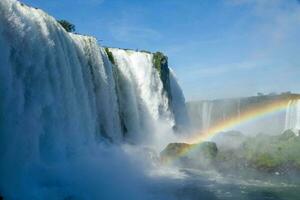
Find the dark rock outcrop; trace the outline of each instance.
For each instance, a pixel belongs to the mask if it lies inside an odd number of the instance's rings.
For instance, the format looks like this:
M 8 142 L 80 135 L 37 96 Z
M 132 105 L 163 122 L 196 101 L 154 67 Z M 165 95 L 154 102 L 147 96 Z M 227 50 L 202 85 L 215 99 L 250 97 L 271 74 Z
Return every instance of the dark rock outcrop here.
M 215 143 L 213 142 L 204 142 L 202 143 L 197 144 L 177 143 L 171 143 L 167 145 L 167 146 L 160 154 L 161 161 L 164 163 L 168 162 L 168 163 L 172 162 L 173 163 L 184 167 L 201 168 L 206 167 L 211 164 L 211 163 L 216 157 L 218 153 L 218 149 Z
M 168 57 L 164 55 L 164 54 L 160 52 L 155 52 L 157 53 L 153 53 L 153 64 L 155 68 L 158 72 L 160 76 L 161 82 L 162 80 L 164 90 L 169 100 L 169 104 L 171 108 L 171 105 L 172 97 L 170 83 L 170 79 L 169 75 L 170 71 L 168 64 Z

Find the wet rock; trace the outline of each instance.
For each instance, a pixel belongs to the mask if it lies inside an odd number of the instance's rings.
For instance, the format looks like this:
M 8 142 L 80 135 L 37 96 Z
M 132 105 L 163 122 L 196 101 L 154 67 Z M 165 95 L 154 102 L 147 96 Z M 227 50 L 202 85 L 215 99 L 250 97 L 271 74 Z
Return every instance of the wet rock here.
M 179 166 L 188 167 L 192 167 L 201 168 L 206 167 L 214 160 L 217 155 L 218 151 L 218 149 L 215 143 L 213 142 L 204 142 L 202 143 L 197 144 L 179 143 L 172 143 L 168 144 L 166 148 L 160 153 L 160 156 L 162 163 L 171 163 Z

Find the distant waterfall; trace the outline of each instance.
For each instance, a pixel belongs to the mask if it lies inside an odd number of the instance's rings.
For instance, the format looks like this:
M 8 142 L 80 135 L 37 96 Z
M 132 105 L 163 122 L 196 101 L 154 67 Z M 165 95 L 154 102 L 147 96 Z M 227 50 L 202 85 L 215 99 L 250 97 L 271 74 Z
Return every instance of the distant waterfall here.
M 257 108 L 267 106 L 278 101 L 289 101 L 289 99 L 297 98 L 297 95 L 293 96 L 284 95 L 270 96 L 257 96 L 240 98 L 208 100 L 188 102 L 187 104 L 188 112 L 193 128 L 198 131 L 202 131 L 225 122 L 229 119 L 233 119 L 238 120 L 247 112 Z M 272 135 L 281 134 L 286 129 L 299 129 L 300 126 L 299 121 L 299 100 L 290 100 L 286 113 L 284 109 L 274 113 L 257 118 L 250 119 L 246 122 L 238 123 L 230 128 L 233 130 L 240 131 L 248 135 L 261 133 L 274 134 Z
M 211 124 L 212 117 L 213 103 L 211 102 L 203 102 L 202 107 L 202 130 L 206 130 L 210 128 Z
M 238 99 L 237 108 L 237 115 L 239 119 L 241 115 L 241 101 L 242 100 Z
M 299 99 L 297 100 L 290 100 L 288 103 L 286 113 L 285 126 L 285 130 L 291 129 L 297 132 L 300 130 L 300 101 Z

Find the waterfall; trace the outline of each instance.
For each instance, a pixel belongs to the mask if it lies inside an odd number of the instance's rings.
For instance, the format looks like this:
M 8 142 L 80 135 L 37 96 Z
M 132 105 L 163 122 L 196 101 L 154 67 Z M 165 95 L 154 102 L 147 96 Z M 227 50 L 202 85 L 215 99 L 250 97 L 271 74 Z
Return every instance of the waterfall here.
M 176 129 L 180 131 L 184 130 L 190 125 L 189 123 L 189 119 L 187 111 L 185 104 L 185 99 L 182 91 L 176 77 L 174 72 L 171 69 L 170 72 L 170 82 L 172 98 L 171 104 L 173 113 L 174 115 L 174 119 L 176 123 Z
M 209 129 L 211 125 L 212 115 L 213 106 L 213 102 L 210 102 L 206 101 L 202 103 L 202 130 L 204 130 L 204 131 Z
M 174 127 L 177 122 L 186 120 L 184 98 L 181 90 L 172 72 L 170 74 L 171 95 L 173 100 L 165 92 L 159 72 L 153 67 L 153 54 L 149 53 L 110 48 L 116 63 L 112 64 L 107 55 L 106 51 L 100 46 L 95 38 L 68 33 L 57 23 L 55 19 L 38 9 L 28 7 L 13 0 L 2 0 L 0 9 L 1 19 L 0 35 L 1 55 L 1 102 L 1 127 L 3 131 L 3 136 L 12 132 L 17 135 L 21 132 L 27 132 L 36 138 L 35 143 L 31 148 L 38 148 L 40 140 L 45 140 L 49 137 L 57 138 L 55 143 L 64 143 L 65 137 L 71 134 L 74 141 L 79 142 L 106 139 L 110 141 L 119 142 L 126 138 L 133 140 L 150 134 L 161 124 L 168 124 L 169 129 Z M 56 144 L 48 144 L 55 149 Z M 7 142 L 2 140 L 3 145 Z
M 140 140 L 142 135 L 143 139 L 150 134 L 157 131 L 161 124 L 169 124 L 170 128 L 175 125 L 175 122 L 169 106 L 169 100 L 163 91 L 163 85 L 158 72 L 153 65 L 153 55 L 149 53 L 132 51 L 133 50 L 127 50 L 112 48 L 108 49 L 112 54 L 115 60 L 117 79 L 117 85 L 118 89 L 121 118 L 123 122 L 123 128 L 124 128 L 129 140 Z M 140 134 L 142 129 L 146 134 Z
M 55 19 L 38 9 L 28 7 L 15 0 L 0 0 L 0 142 L 0 195 L 5 194 L 13 199 L 21 199 L 17 191 L 25 190 L 28 179 L 33 181 L 32 173 L 40 170 L 40 176 L 36 179 L 52 180 L 44 177 L 43 170 L 56 169 L 58 165 L 73 160 L 80 162 L 79 158 L 90 156 L 100 143 L 113 143 L 118 144 L 125 141 L 136 143 L 147 143 L 154 133 L 158 131 L 162 140 L 165 131 L 171 131 L 176 124 L 177 115 L 170 106 L 175 104 L 180 106 L 184 105 L 182 95 L 179 104 L 176 98 L 182 93 L 178 85 L 174 86 L 171 92 L 174 102 L 167 96 L 158 72 L 153 65 L 153 54 L 117 49 L 109 49 L 112 53 L 116 63 L 112 63 L 105 49 L 100 46 L 95 38 L 66 32 Z M 177 83 L 172 77 L 171 84 Z
M 239 119 L 241 115 L 241 101 L 242 100 L 238 99 L 237 108 L 237 115 Z
M 296 100 L 290 100 L 288 103 L 286 111 L 285 126 L 285 130 L 290 130 L 288 129 L 295 131 L 297 135 L 300 129 L 300 100 L 298 99 Z
M 292 129 L 298 132 L 300 125 L 299 119 L 300 114 L 299 109 L 299 100 L 290 100 L 296 97 L 284 95 L 280 95 L 276 96 L 259 96 L 230 99 L 220 99 L 189 102 L 187 103 L 188 113 L 193 127 L 197 130 L 205 130 L 218 124 L 226 122 L 229 119 L 240 119 L 242 115 L 250 110 L 254 110 L 257 108 L 269 105 L 280 100 L 289 101 L 286 112 L 284 110 L 272 113 L 272 114 L 263 116 L 258 118 L 254 118 L 246 122 L 237 124 L 231 127 L 232 130 L 240 131 L 247 135 L 251 135 L 261 133 L 265 133 L 274 135 L 279 134 L 288 129 Z

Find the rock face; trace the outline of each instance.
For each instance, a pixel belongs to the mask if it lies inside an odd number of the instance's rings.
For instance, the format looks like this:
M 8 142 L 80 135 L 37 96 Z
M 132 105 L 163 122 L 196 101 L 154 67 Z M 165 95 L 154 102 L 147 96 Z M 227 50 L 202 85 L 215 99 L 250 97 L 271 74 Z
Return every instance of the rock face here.
M 181 90 L 179 90 L 180 86 L 179 86 L 174 74 L 170 68 L 169 69 L 168 61 L 168 57 L 162 53 L 160 52 L 157 52 L 153 53 L 153 64 L 155 68 L 158 72 L 160 76 L 161 82 L 162 80 L 165 95 L 168 97 L 169 101 L 168 101 L 170 109 L 174 116 L 175 124 L 173 128 L 176 132 L 181 132 L 185 131 L 189 124 L 189 121 L 187 111 L 185 104 L 185 99 L 183 94 Z
M 171 162 L 177 165 L 184 167 L 192 167 L 201 168 L 206 167 L 211 164 L 211 160 L 212 162 L 216 157 L 218 153 L 218 149 L 215 143 L 211 142 L 205 142 L 198 144 L 176 143 L 170 143 L 160 154 L 161 160 L 163 163 L 167 162 Z
M 157 52 L 153 54 L 153 64 L 157 71 L 159 72 L 160 78 L 163 84 L 164 89 L 168 96 L 170 100 L 170 104 L 172 100 L 172 98 L 170 83 L 170 77 L 169 77 L 170 72 L 168 64 L 168 58 L 164 54 L 160 52 Z
M 166 159 L 170 158 L 171 159 L 180 156 L 182 156 L 180 155 L 194 146 L 193 144 L 181 143 L 169 143 L 166 148 L 160 153 L 160 155 L 162 159 L 166 158 Z

